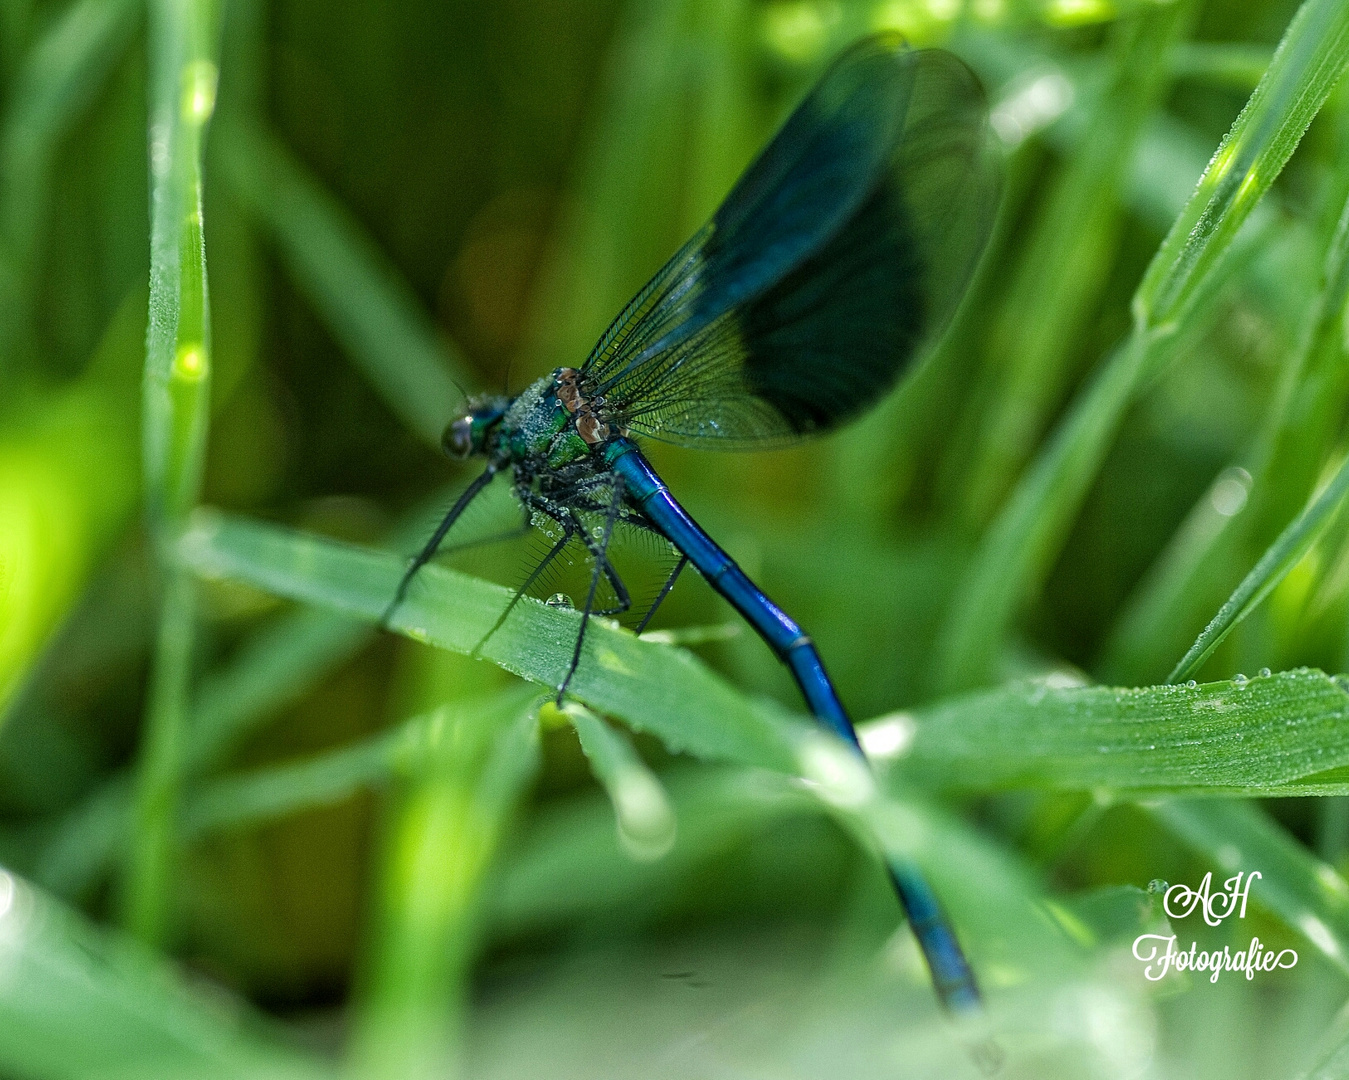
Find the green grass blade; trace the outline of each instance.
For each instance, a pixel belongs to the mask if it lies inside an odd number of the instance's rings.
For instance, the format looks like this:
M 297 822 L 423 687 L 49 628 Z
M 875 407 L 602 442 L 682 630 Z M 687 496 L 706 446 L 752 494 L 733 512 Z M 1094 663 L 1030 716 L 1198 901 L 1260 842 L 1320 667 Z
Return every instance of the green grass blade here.
M 133 794 L 132 777 L 125 773 L 99 786 L 96 790 L 60 817 L 37 859 L 33 872 L 34 879 L 39 886 L 65 899 L 84 899 L 102 874 L 108 869 L 124 846 L 130 826 Z
M 99 91 L 113 65 L 125 51 L 143 8 L 139 0 L 81 0 L 68 8 L 31 48 L 7 100 L 11 103 L 0 129 L 0 235 L 4 239 L 3 253 L 9 272 L 0 278 L 12 287 L 0 304 L 0 371 L 13 359 L 13 351 L 30 332 L 39 253 L 48 213 L 52 162 L 61 139 Z
M 1103 687 L 1052 687 L 1043 683 L 1023 683 L 948 701 L 911 715 L 897 714 L 863 727 L 864 745 L 890 747 L 898 775 L 929 783 L 979 790 L 1024 786 L 1044 789 L 1116 791 L 1289 793 L 1285 785 L 1349 764 L 1349 693 L 1339 680 L 1305 669 L 1234 682 L 1122 689 Z
M 629 855 L 640 861 L 650 861 L 664 857 L 676 840 L 676 822 L 669 798 L 659 779 L 644 763 L 629 739 L 579 703 L 567 702 L 562 708 L 575 729 L 594 775 L 604 788 L 613 805 L 618 839 Z
M 1172 45 L 1188 31 L 1193 5 L 1178 2 L 1118 25 L 1112 78 L 1098 95 L 1082 139 L 1038 208 L 1035 223 L 993 323 L 987 348 L 989 378 L 983 380 L 987 405 L 976 429 L 978 442 L 963 495 L 969 520 L 982 524 L 991 517 L 1030 454 L 1072 374 L 1067 368 L 1081 328 L 1096 307 L 1115 258 L 1120 222 L 1120 179 L 1146 118 L 1155 110 L 1167 87 Z
M 1152 262 L 1134 298 L 1135 318 L 1146 328 L 1171 333 L 1199 291 L 1204 277 L 1225 251 L 1259 199 L 1269 189 L 1349 63 L 1349 8 L 1335 0 L 1305 0 L 1289 25 L 1267 69 L 1248 102 L 1219 147 L 1185 211 L 1179 216 Z
M 1273 55 L 1269 48 L 1259 45 L 1206 42 L 1189 42 L 1174 51 L 1172 71 L 1177 78 L 1188 78 L 1248 91 L 1253 90 L 1268 67 Z
M 937 688 L 953 692 L 988 681 L 1007 629 L 1034 586 L 1045 579 L 1096 472 L 1148 359 L 1147 337 L 1136 335 L 1116 349 L 1044 447 L 986 533 L 962 587 L 954 599 L 937 642 Z
M 1254 805 L 1242 802 L 1170 800 L 1144 806 L 1149 814 L 1172 833 L 1209 858 L 1226 874 L 1257 870 L 1263 875 L 1252 890 L 1252 897 L 1275 914 L 1343 972 L 1349 975 L 1349 885 L 1331 866 L 1315 858 L 1305 847 Z
M 150 124 L 151 214 L 150 292 L 142 418 L 145 492 L 154 538 L 164 572 L 163 595 L 137 779 L 134 842 L 129 853 L 123 901 L 125 924 L 146 941 L 161 941 L 168 930 L 176 812 L 187 710 L 196 610 L 195 581 L 172 560 L 170 549 L 200 490 L 205 461 L 211 361 L 203 211 L 202 147 L 207 124 L 214 110 L 218 71 L 215 58 L 217 28 L 212 7 L 206 0 L 158 0 L 152 5 L 150 41 L 151 89 Z
M 1225 471 L 1203 497 L 1134 594 L 1107 639 L 1100 668 L 1104 679 L 1121 682 L 1156 679 L 1201 621 L 1238 583 L 1246 548 L 1269 546 L 1312 496 L 1324 458 L 1334 441 L 1347 377 L 1342 360 L 1342 318 L 1349 295 L 1349 201 L 1349 176 L 1333 183 L 1329 196 L 1343 205 L 1326 245 L 1323 286 L 1307 315 L 1308 326 L 1281 377 L 1281 383 L 1247 461 L 1253 475 L 1244 507 L 1234 515 L 1222 513 L 1222 489 L 1236 483 L 1245 483 L 1239 473 Z
M 1281 169 L 1349 61 L 1349 8 L 1336 0 L 1306 0 L 1289 27 L 1267 72 L 1215 155 L 1191 199 L 1153 259 L 1133 300 L 1134 328 L 1130 338 L 1107 359 L 1020 483 L 985 537 L 966 584 L 953 605 L 938 644 L 939 686 L 952 691 L 987 681 L 1007 630 L 1023 603 L 1045 579 L 1111 443 L 1123 414 L 1159 351 L 1176 334 L 1195 301 L 1211 287 L 1215 268 Z
M 469 970 L 480 934 L 482 886 L 516 805 L 538 767 L 538 692 L 516 688 L 489 701 L 458 704 L 441 716 L 415 784 L 403 795 L 386 842 L 380 917 L 350 1053 L 359 1075 L 394 1080 L 430 1080 L 461 1072 Z
M 572 696 L 640 731 L 650 731 L 672 747 L 704 758 L 756 764 L 791 771 L 794 759 L 794 738 L 803 727 L 748 701 L 688 653 L 642 640 L 602 619 L 591 620 L 581 663 L 569 690 Z M 393 595 L 404 564 L 394 556 L 256 522 L 204 512 L 180 548 L 181 559 L 200 574 L 244 581 L 272 592 L 377 622 Z M 393 619 L 393 630 L 452 652 L 478 655 L 526 679 L 554 689 L 569 665 L 581 615 L 524 598 L 499 630 L 487 637 L 511 598 L 510 590 L 441 567 L 427 566 Z
M 233 653 L 228 664 L 203 677 L 193 700 L 182 763 L 184 773 L 200 776 L 217 766 L 261 723 L 301 696 L 370 641 L 373 632 L 368 622 L 331 611 L 306 607 L 280 615 L 263 626 Z M 128 812 L 129 785 L 126 776 L 114 776 L 56 823 L 35 875 L 40 884 L 64 897 L 84 895 L 106 868 L 124 840 L 130 823 Z M 428 519 L 437 518 L 460 484 L 413 511 L 393 529 L 391 541 L 399 550 L 416 551 L 434 525 Z
M 381 732 L 353 744 L 295 761 L 209 781 L 194 794 L 184 812 L 183 827 L 186 835 L 193 838 L 209 833 L 255 825 L 313 808 L 340 803 L 360 791 L 383 785 L 395 779 L 418 778 L 443 750 L 448 726 L 458 722 L 464 708 L 472 707 L 499 719 L 503 710 L 512 714 L 537 703 L 537 690 L 522 691 L 518 687 L 498 695 L 489 708 L 478 701 L 462 703 L 409 719 L 391 730 Z
M 386 783 L 397 771 L 400 744 L 408 737 L 408 730 L 421 731 L 433 718 L 420 718 L 390 733 L 383 733 L 350 746 L 312 756 L 294 764 L 277 765 L 209 782 L 186 798 L 181 827 L 184 838 L 264 823 L 303 811 L 339 804 L 359 792 Z
M 128 941 L 99 929 L 10 874 L 0 871 L 0 1012 L 0 1072 L 40 1080 L 69 1080 L 74 1077 L 126 1078 L 156 1076 L 192 1077 L 198 1080 L 314 1080 L 334 1074 L 318 1062 L 272 1040 L 240 1001 L 221 1001 L 222 989 L 215 990 L 215 1000 L 203 1000 L 189 991 L 177 974 Z
M 464 403 L 456 382 L 472 393 L 478 383 L 458 351 L 429 319 L 414 293 L 348 212 L 311 177 L 280 141 L 262 129 L 231 120 L 220 124 L 214 140 L 212 159 L 240 201 L 271 236 L 294 279 L 353 362 L 410 430 L 437 447 L 447 422 Z
M 261 720 L 291 702 L 299 700 L 336 666 L 351 656 L 371 638 L 368 624 L 325 611 L 306 608 L 277 618 L 248 640 L 228 666 L 202 679 L 194 704 L 183 767 L 196 774 L 220 762 Z
M 1265 599 L 1303 557 L 1329 526 L 1349 489 L 1349 461 L 1346 461 L 1318 497 L 1289 525 L 1246 576 L 1173 670 L 1167 681 L 1173 683 L 1183 680 L 1198 670 L 1231 630 Z

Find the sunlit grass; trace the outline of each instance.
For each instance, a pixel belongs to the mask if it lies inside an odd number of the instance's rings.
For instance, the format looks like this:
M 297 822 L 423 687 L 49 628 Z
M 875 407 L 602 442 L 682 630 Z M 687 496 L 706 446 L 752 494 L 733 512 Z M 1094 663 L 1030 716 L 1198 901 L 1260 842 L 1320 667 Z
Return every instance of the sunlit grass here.
M 5 8 L 0 83 L 0 1073 L 29 1077 L 975 1076 L 967 1047 L 994 1032 L 1011 1076 L 1348 1076 L 1341 1008 L 1349 988 L 1349 513 L 1345 509 L 1346 302 L 1349 297 L 1349 10 L 1344 4 L 873 2 L 847 0 L 465 5 L 82 0 Z M 433 448 L 463 395 L 579 361 L 613 312 L 716 203 L 815 72 L 850 39 L 886 26 L 960 52 L 984 78 L 1008 161 L 1008 189 L 990 253 L 946 343 L 889 401 L 838 437 L 770 456 L 651 451 L 678 497 L 814 636 L 860 720 L 877 779 L 809 723 L 779 664 L 690 573 L 645 637 L 597 620 L 563 709 L 550 703 L 575 641 L 577 613 L 526 599 L 497 627 L 526 548 L 467 550 L 422 574 L 386 632 L 377 628 L 406 558 L 465 480 Z M 986 1030 L 964 1030 L 941 1016 L 878 865 L 880 854 L 921 864 L 953 917 L 991 1005 Z M 1297 968 L 1255 980 L 1184 973 L 1150 984 L 1129 949 L 1139 933 L 1174 933 L 1219 950 L 1260 940 L 1300 954 Z M 1191 883 L 1258 869 L 1249 918 L 1212 928 L 1165 918 L 1154 879 Z M 484 536 L 517 519 L 502 492 L 469 527 Z

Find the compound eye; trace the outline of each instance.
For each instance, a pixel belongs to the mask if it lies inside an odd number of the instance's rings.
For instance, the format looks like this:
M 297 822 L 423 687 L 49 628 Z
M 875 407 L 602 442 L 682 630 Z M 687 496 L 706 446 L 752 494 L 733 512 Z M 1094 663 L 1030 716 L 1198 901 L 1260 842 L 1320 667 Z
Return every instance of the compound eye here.
M 443 448 L 450 457 L 461 460 L 469 457 L 473 451 L 473 420 L 471 416 L 464 416 L 453 421 L 446 429 L 442 438 Z

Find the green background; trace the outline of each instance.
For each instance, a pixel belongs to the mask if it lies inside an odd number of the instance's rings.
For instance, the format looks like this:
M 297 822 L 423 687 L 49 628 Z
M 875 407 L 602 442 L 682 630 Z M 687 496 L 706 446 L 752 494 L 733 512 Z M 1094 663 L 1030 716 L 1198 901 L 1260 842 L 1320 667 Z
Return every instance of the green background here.
M 493 4 L 284 0 L 0 2 L 0 864 L 0 1073 L 17 1077 L 954 1077 L 979 1075 L 968 1047 L 992 1034 L 1009 1077 L 1332 1077 L 1349 1075 L 1348 1028 L 1336 1018 L 1349 985 L 1349 599 L 1346 442 L 1349 346 L 1349 11 L 1341 1 L 1129 0 L 505 0 Z M 675 494 L 818 643 L 878 765 L 875 785 L 809 723 L 781 665 L 694 573 L 684 577 L 646 638 L 595 624 L 566 711 L 543 703 L 570 659 L 576 613 L 527 600 L 472 658 L 538 548 L 526 540 L 454 553 L 419 579 L 390 633 L 373 629 L 403 564 L 474 471 L 438 453 L 439 432 L 472 392 L 518 390 L 555 366 L 580 363 L 615 311 L 702 221 L 831 56 L 880 28 L 957 51 L 983 79 L 1008 176 L 994 239 L 944 344 L 872 413 L 845 431 L 771 455 L 650 449 Z M 922 863 L 948 907 L 990 1002 L 984 1029 L 970 1032 L 942 1017 L 874 855 L 877 847 Z M 1298 966 L 1274 974 L 1145 978 L 1129 947 L 1140 933 L 1174 933 L 1183 947 L 1296 949 Z M 1245 919 L 1165 921 L 1157 881 L 1196 884 L 1259 870 Z M 515 515 L 501 484 L 463 526 L 486 538 Z M 669 553 L 635 545 L 634 580 L 653 594 Z

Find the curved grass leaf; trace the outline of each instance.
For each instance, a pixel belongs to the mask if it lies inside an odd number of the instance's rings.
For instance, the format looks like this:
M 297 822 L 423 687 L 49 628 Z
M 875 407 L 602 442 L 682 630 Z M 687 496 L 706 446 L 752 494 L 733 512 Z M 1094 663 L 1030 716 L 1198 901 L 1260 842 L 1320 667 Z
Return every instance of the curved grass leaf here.
M 1253 90 L 1271 62 L 1272 54 L 1269 48 L 1261 45 L 1206 42 L 1188 42 L 1175 50 L 1172 59 L 1172 72 L 1178 78 L 1193 79 L 1244 90 Z
M 1134 296 L 1135 318 L 1146 328 L 1170 333 L 1198 292 L 1205 276 L 1229 246 L 1248 215 L 1282 170 L 1305 131 L 1349 64 L 1349 8 L 1335 0 L 1305 0 L 1288 26 L 1264 75 L 1214 156 L 1184 212 L 1177 219 Z
M 1009 626 L 1025 600 L 1046 577 L 1139 385 L 1202 294 L 1207 292 L 1221 257 L 1229 252 L 1239 231 L 1287 161 L 1310 122 L 1349 63 L 1349 7 L 1337 0 L 1306 0 L 1288 28 L 1268 70 L 1209 165 L 1200 184 L 1153 259 L 1133 298 L 1134 327 L 1130 337 L 1107 359 L 1021 481 L 987 533 L 966 584 L 951 609 L 938 644 L 939 684 L 953 691 L 986 682 Z
M 221 762 L 256 726 L 299 697 L 368 642 L 374 632 L 368 622 L 329 610 L 306 607 L 283 613 L 260 628 L 233 653 L 227 663 L 201 679 L 193 702 L 181 766 L 188 776 L 203 775 Z M 115 776 L 62 816 L 53 829 L 34 872 L 38 883 L 64 897 L 84 895 L 110 863 L 129 826 L 130 789 L 125 776 Z M 400 550 L 417 551 L 436 524 L 447 501 L 453 502 L 454 487 L 415 509 L 394 528 L 390 541 Z
M 586 650 L 570 692 L 578 700 L 661 738 L 672 749 L 708 759 L 763 766 L 788 775 L 803 775 L 814 792 L 870 844 L 878 844 L 888 857 L 912 860 L 930 872 L 943 895 L 974 880 L 994 883 L 1020 915 L 1045 921 L 1020 900 L 1030 886 L 1007 867 L 990 865 L 1004 858 L 985 845 L 961 842 L 965 861 L 951 855 L 955 822 L 877 792 L 851 750 L 835 740 L 778 712 L 753 706 L 687 653 L 646 642 L 600 619 L 588 630 Z M 184 563 L 203 575 L 228 577 L 307 602 L 325 604 L 372 620 L 380 617 L 403 568 L 396 558 L 275 526 L 203 512 L 179 548 Z M 393 619 L 395 629 L 438 647 L 469 654 L 482 643 L 479 655 L 550 689 L 565 670 L 580 615 L 525 599 L 495 634 L 483 641 L 509 600 L 508 590 L 440 567 L 429 566 Z M 971 916 L 990 942 L 1007 944 L 993 913 L 1006 907 L 986 897 L 982 916 Z M 1046 921 L 1046 942 L 1058 932 Z
M 195 1080 L 317 1080 L 335 1075 L 331 1069 L 265 1036 L 261 1020 L 251 1017 L 240 1002 L 207 1001 L 189 992 L 173 971 L 128 941 L 95 928 L 82 917 L 5 872 L 0 870 L 0 1073 L 40 1080 L 69 1080 L 76 1077 L 122 1078 L 161 1076 L 191 1077 Z
M 1235 682 L 1125 689 L 1101 687 L 1054 688 L 1042 683 L 1025 683 L 949 701 L 916 714 L 885 718 L 863 728 L 864 746 L 890 748 L 897 775 L 939 785 L 980 790 L 1020 786 L 1046 789 L 1121 792 L 1291 793 L 1285 785 L 1349 764 L 1349 689 L 1338 679 L 1305 669 Z
M 258 128 L 228 117 L 220 124 L 213 143 L 213 160 L 244 206 L 273 237 L 295 280 L 352 360 L 408 428 L 436 447 L 447 422 L 464 402 L 456 381 L 471 393 L 477 384 L 457 351 L 431 323 L 411 289 L 344 208 L 329 195 L 274 136 Z
M 562 708 L 574 727 L 593 774 L 605 789 L 614 808 L 618 836 L 627 853 L 640 861 L 651 861 L 665 855 L 676 840 L 676 823 L 668 796 L 658 777 L 648 768 L 625 735 L 611 727 L 591 711 L 578 703 L 568 701 Z
M 1346 382 L 1341 324 L 1349 283 L 1349 178 L 1349 174 L 1334 178 L 1327 186 L 1319 230 L 1325 249 L 1321 287 L 1307 312 L 1303 332 L 1287 359 L 1266 415 L 1244 461 L 1254 478 L 1246 506 L 1235 515 L 1220 513 L 1210 491 L 1205 494 L 1133 594 L 1106 641 L 1098 673 L 1108 680 L 1126 683 L 1159 677 L 1189 635 L 1239 582 L 1239 577 L 1255 552 L 1271 544 L 1314 494 L 1319 475 L 1338 428 Z M 1349 145 L 1349 111 L 1340 106 L 1336 141 L 1341 154 Z M 1229 485 L 1236 474 L 1228 470 L 1215 483 Z
M 1303 557 L 1326 530 L 1349 490 L 1349 461 L 1346 461 L 1322 492 L 1281 534 L 1242 581 L 1172 671 L 1167 681 L 1173 683 L 1183 680 L 1198 670 L 1231 630 L 1265 599 Z
M 485 701 L 470 701 L 409 719 L 391 730 L 384 731 L 350 745 L 310 756 L 297 762 L 274 765 L 208 782 L 195 793 L 185 810 L 182 825 L 186 837 L 195 838 L 216 831 L 262 823 L 306 810 L 337 804 L 359 792 L 401 778 L 417 778 L 447 751 L 447 732 L 470 708 L 496 721 L 536 708 L 539 698 L 537 689 L 516 687 Z
M 670 746 L 706 759 L 756 764 L 792 772 L 796 741 L 806 726 L 764 706 L 753 705 L 688 653 L 642 640 L 604 619 L 591 620 L 582 660 L 568 693 L 638 730 L 654 733 Z M 179 547 L 181 560 L 200 574 L 243 581 L 280 595 L 328 607 L 374 622 L 380 619 L 399 582 L 404 562 L 397 557 L 258 522 L 203 512 Z M 529 598 L 522 599 L 498 630 L 491 632 L 512 598 L 509 590 L 442 567 L 426 566 L 392 620 L 392 629 L 449 651 L 477 655 L 529 680 L 554 689 L 565 674 L 581 619 L 578 612 L 549 607 Z

